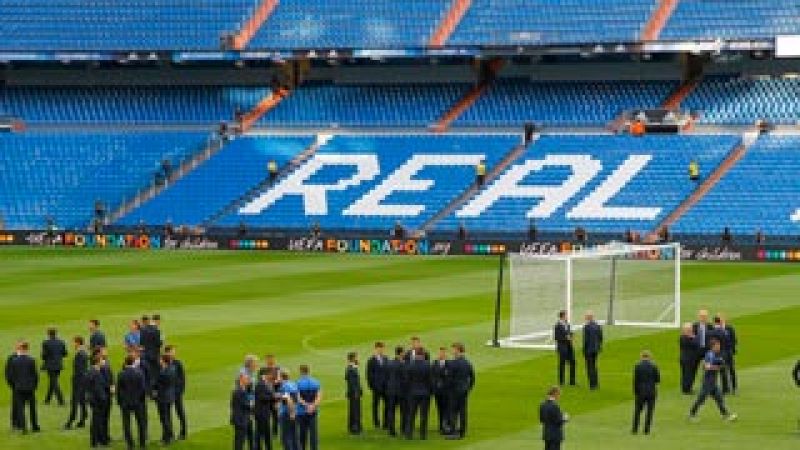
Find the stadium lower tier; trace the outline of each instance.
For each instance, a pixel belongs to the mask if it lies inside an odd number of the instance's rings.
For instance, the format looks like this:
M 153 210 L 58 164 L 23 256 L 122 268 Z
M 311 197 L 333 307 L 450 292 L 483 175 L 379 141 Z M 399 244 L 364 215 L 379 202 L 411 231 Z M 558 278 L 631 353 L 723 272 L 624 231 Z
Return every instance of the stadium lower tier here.
M 172 167 L 176 167 L 183 159 L 203 148 L 208 136 L 204 133 L 166 132 L 132 133 L 51 133 L 0 134 L 0 212 L 7 228 L 43 228 L 49 218 L 58 226 L 66 228 L 85 227 L 94 215 L 95 202 L 99 200 L 106 205 L 116 204 L 150 182 L 165 160 L 169 160 Z
M 517 134 L 441 134 L 301 135 L 248 135 L 232 139 L 211 158 L 120 219 L 115 225 L 158 224 L 227 226 L 304 231 L 316 224 L 327 230 L 390 232 L 398 224 L 413 231 L 424 226 L 431 231 L 454 232 L 461 224 L 471 233 L 525 234 L 533 223 L 542 232 L 568 233 L 581 226 L 591 233 L 621 234 L 627 230 L 647 233 L 684 202 L 741 142 L 739 135 L 628 136 L 563 134 L 543 135 L 525 147 Z M 176 164 L 205 147 L 207 135 L 200 133 L 27 133 L 0 136 L 0 214 L 9 229 L 41 228 L 49 217 L 61 228 L 83 228 L 94 218 L 94 201 L 100 200 L 113 208 L 150 183 L 165 158 Z M 687 235 L 718 235 L 726 226 L 735 234 L 751 234 L 760 229 L 769 236 L 795 235 L 800 217 L 800 184 L 795 175 L 800 136 L 763 135 L 712 189 L 672 227 L 672 232 Z M 686 170 L 692 159 L 701 165 L 701 181 L 690 181 Z M 476 167 L 484 160 L 491 180 L 477 187 Z M 281 175 L 269 182 L 267 164 L 276 161 Z

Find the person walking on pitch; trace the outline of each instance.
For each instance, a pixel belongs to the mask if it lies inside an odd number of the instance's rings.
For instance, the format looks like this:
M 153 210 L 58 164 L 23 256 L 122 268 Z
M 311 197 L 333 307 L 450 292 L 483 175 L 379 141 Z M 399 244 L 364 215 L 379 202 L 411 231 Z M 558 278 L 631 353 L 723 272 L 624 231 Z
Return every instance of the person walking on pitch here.
M 632 431 L 633 434 L 637 434 L 639 429 L 640 417 L 643 410 L 645 411 L 644 434 L 646 435 L 650 433 L 651 426 L 657 395 L 657 386 L 660 382 L 660 373 L 658 367 L 652 362 L 650 352 L 646 350 L 641 352 L 641 358 L 634 368 L 633 387 L 635 402 Z
M 43 370 L 45 370 L 48 376 L 48 388 L 44 403 L 49 405 L 54 395 L 60 407 L 65 405 L 64 398 L 59 382 L 60 373 L 63 369 L 63 361 L 67 354 L 67 350 L 65 342 L 61 339 L 57 337 L 57 331 L 54 327 L 47 330 L 47 338 L 42 344 L 42 350 L 41 354 Z
M 718 375 L 725 362 L 721 355 L 721 348 L 720 343 L 717 339 L 712 339 L 710 345 L 710 349 L 705 356 L 703 364 L 705 369 L 703 383 L 701 390 L 697 398 L 690 411 L 689 416 L 690 421 L 694 422 L 698 420 L 697 415 L 697 411 L 703 404 L 708 396 L 712 396 L 716 403 L 722 416 L 729 421 L 735 421 L 738 416 L 734 413 L 729 412 L 725 404 L 724 398 L 718 385 Z

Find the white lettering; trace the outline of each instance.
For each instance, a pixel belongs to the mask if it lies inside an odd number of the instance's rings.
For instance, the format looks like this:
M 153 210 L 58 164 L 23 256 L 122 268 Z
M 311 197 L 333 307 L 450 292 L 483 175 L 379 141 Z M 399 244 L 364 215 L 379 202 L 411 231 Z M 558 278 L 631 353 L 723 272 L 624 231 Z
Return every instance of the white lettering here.
M 528 160 L 513 167 L 474 199 L 457 212 L 455 216 L 464 218 L 479 217 L 491 207 L 494 203 L 503 198 L 540 198 L 538 204 L 527 212 L 526 217 L 531 218 L 545 218 L 549 217 L 564 204 L 601 171 L 602 165 L 600 161 L 592 159 L 590 155 L 547 155 L 544 159 L 536 160 Z M 567 166 L 571 168 L 572 174 L 559 186 L 534 185 L 521 185 L 520 182 L 531 173 L 541 171 L 547 167 L 558 167 Z
M 377 155 L 373 154 L 318 154 L 286 178 L 277 186 L 264 193 L 240 209 L 240 214 L 259 214 L 270 207 L 280 199 L 286 196 L 298 195 L 303 197 L 305 215 L 328 215 L 327 191 L 342 191 L 371 180 L 378 176 L 380 172 Z M 357 172 L 350 177 L 338 180 L 332 184 L 304 184 L 325 166 L 355 166 Z
M 395 171 L 379 185 L 354 203 L 343 212 L 343 216 L 417 216 L 425 210 L 426 206 L 419 204 L 397 204 L 393 205 L 380 204 L 395 192 L 424 192 L 430 190 L 435 182 L 429 179 L 413 179 L 414 176 L 427 166 L 474 166 L 484 159 L 484 155 L 479 154 L 465 155 L 447 155 L 422 154 L 415 155 Z
M 662 209 L 657 207 L 609 207 L 605 205 L 645 167 L 652 158 L 652 155 L 631 155 L 596 189 L 592 192 L 567 214 L 567 219 L 601 219 L 624 220 L 654 220 L 660 213 Z

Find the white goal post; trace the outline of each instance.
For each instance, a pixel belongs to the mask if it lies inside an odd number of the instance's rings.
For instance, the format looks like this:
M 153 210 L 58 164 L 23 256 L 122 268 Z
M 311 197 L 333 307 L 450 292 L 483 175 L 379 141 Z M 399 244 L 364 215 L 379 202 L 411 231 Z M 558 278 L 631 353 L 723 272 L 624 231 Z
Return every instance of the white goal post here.
M 500 290 L 498 286 L 498 307 L 495 313 L 495 335 L 490 344 L 498 347 L 554 349 L 552 333 L 559 311 L 564 310 L 574 330 L 579 328 L 584 314 L 591 311 L 598 322 L 609 325 L 669 328 L 680 326 L 680 296 L 681 248 L 679 243 L 659 245 L 636 245 L 613 242 L 608 244 L 569 252 L 546 255 L 512 253 L 508 255 L 510 274 L 510 317 L 507 336 L 500 336 Z

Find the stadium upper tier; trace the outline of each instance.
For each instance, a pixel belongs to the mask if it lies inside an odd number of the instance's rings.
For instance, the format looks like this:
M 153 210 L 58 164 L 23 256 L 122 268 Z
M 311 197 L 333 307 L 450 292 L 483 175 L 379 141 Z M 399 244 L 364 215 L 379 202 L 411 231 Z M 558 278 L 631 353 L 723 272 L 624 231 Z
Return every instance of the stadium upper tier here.
M 727 225 L 733 234 L 753 235 L 759 228 L 768 235 L 797 236 L 800 219 L 800 179 L 797 175 L 800 170 L 800 136 L 767 135 L 760 138 L 745 155 L 707 195 L 673 226 L 673 233 L 696 233 L 719 232 Z
M 426 46 L 437 25 L 450 7 L 451 0 L 349 0 L 345 1 L 319 0 L 281 0 L 278 6 L 250 43 L 250 48 L 275 48 L 280 49 L 303 48 L 397 48 Z
M 574 44 L 590 42 L 638 42 L 643 27 L 657 5 L 657 1 L 649 0 L 620 1 L 616 0 L 475 0 L 448 42 L 449 45 L 531 45 Z
M 151 181 L 164 160 L 169 159 L 174 167 L 187 156 L 201 149 L 207 137 L 205 133 L 67 133 L 53 132 L 0 135 L 0 211 L 7 227 L 25 229 L 44 228 L 46 217 L 51 217 L 58 226 L 68 228 L 85 227 L 94 215 L 94 202 L 99 199 L 108 205 L 114 205 Z
M 800 33 L 800 0 L 685 0 L 677 2 L 676 8 L 660 36 L 660 40 L 705 39 L 744 39 L 769 38 L 779 35 Z
M 258 1 L 254 0 L 127 0 L 123 2 L 116 0 L 0 0 L 0 49 L 11 50 L 157 50 L 185 50 L 220 49 L 220 36 L 235 30 L 250 16 Z
M 252 18 L 262 2 L 257 0 L 60 0 L 0 0 L 0 50 L 36 51 L 49 50 L 113 51 L 136 50 L 219 50 L 222 36 L 237 33 Z M 448 16 L 452 2 L 448 0 L 281 0 L 274 8 L 247 45 L 247 49 L 316 49 L 343 48 L 384 49 L 425 47 Z M 474 0 L 445 43 L 454 46 L 504 46 L 635 42 L 641 39 L 642 31 L 659 6 L 656 0 Z M 800 34 L 800 0 L 687 0 L 680 2 L 660 35 L 661 40 L 734 38 L 770 38 L 780 34 Z

